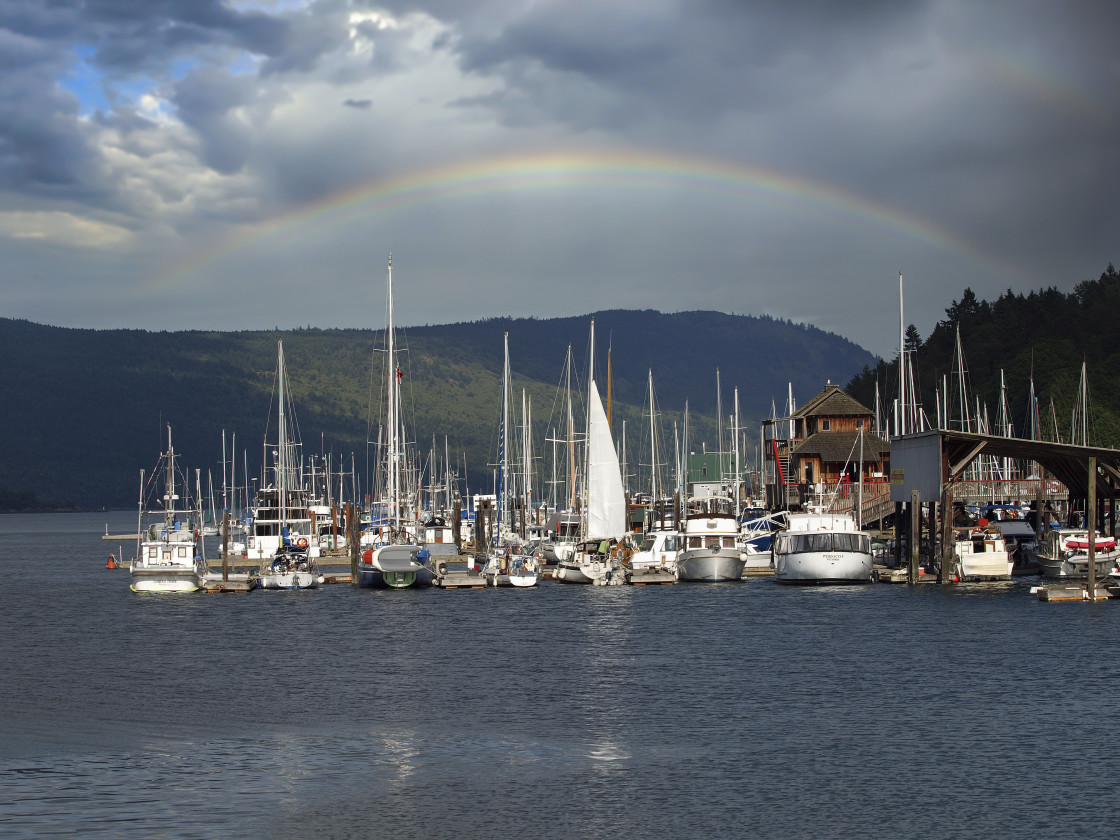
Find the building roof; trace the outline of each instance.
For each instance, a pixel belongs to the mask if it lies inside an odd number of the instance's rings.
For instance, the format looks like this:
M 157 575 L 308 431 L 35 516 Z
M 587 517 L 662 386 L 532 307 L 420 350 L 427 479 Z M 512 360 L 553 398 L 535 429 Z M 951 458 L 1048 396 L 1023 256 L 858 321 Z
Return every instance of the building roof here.
M 794 417 L 801 418 L 812 416 L 870 416 L 874 413 L 845 392 L 838 385 L 830 384 L 826 385 L 825 389 L 795 412 Z
M 823 463 L 844 463 L 850 459 L 853 463 L 858 461 L 860 456 L 859 432 L 818 432 L 804 439 L 795 447 L 794 452 L 799 458 L 811 455 L 818 455 Z M 890 443 L 873 434 L 865 433 L 863 443 L 863 462 L 880 462 L 884 454 L 890 455 Z

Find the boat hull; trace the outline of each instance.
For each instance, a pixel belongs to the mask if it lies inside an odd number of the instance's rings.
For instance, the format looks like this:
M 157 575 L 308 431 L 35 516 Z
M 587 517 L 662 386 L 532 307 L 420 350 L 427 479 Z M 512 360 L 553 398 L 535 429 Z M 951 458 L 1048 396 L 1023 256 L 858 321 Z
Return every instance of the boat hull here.
M 731 550 L 691 549 L 683 552 L 677 558 L 677 576 L 679 581 L 708 582 L 741 581 L 746 560 L 738 551 Z
M 182 592 L 194 592 L 199 590 L 201 586 L 199 576 L 193 571 L 180 573 L 163 571 L 141 572 L 134 570 L 131 579 L 130 588 L 135 592 L 159 592 L 163 593 Z
M 778 583 L 813 585 L 844 585 L 870 583 L 873 566 L 872 554 L 858 552 L 799 552 L 795 554 L 779 554 L 774 557 L 774 577 Z
M 973 553 L 959 553 L 957 557 L 960 577 L 962 581 L 1004 580 L 1010 580 L 1012 576 L 1013 561 L 1008 551 L 988 551 Z
M 358 567 L 358 586 L 394 589 L 419 588 L 431 586 L 434 582 L 435 572 L 431 567 L 421 561 L 419 555 L 421 548 L 416 545 L 386 545 L 367 553 Z
M 259 578 L 259 586 L 263 589 L 290 590 L 317 588 L 319 581 L 316 573 L 301 571 L 299 572 L 261 574 Z
M 1087 554 L 1066 558 L 1055 559 L 1045 554 L 1034 554 L 1041 576 L 1052 579 L 1083 580 L 1088 580 L 1088 559 Z M 1120 552 L 1096 552 L 1094 562 L 1097 580 L 1102 580 L 1107 577 L 1120 559 Z
M 522 588 L 526 588 L 536 586 L 539 581 L 539 573 L 528 571 L 516 571 L 511 573 L 508 577 L 511 586 Z
M 569 562 L 559 562 L 556 567 L 553 573 L 553 580 L 561 583 L 574 584 L 582 584 L 587 585 L 593 582 L 592 578 L 585 574 L 580 565 Z

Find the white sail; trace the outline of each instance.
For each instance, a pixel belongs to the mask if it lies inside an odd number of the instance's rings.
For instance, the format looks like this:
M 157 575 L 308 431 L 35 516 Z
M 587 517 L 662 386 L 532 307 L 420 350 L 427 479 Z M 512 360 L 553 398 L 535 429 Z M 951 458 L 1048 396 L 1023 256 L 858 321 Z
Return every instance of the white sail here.
M 619 462 L 608 423 L 595 382 L 590 381 L 590 421 L 588 433 L 587 526 L 586 538 L 590 539 L 619 538 L 626 532 L 626 503 Z

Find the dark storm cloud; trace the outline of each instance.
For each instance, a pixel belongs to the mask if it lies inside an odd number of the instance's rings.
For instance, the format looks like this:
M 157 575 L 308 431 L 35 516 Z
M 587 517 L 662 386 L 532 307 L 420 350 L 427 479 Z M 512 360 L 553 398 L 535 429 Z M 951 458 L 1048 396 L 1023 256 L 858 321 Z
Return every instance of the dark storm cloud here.
M 890 276 L 918 253 L 952 260 L 920 267 L 949 288 L 987 281 L 981 295 L 1066 281 L 1074 265 L 1081 278 L 1120 256 L 1117 207 L 1120 63 L 1112 58 L 1120 4 L 1047 0 L 900 0 L 685 0 L 509 2 L 502 0 L 318 0 L 306 4 L 204 0 L 0 0 L 0 186 L 5 207 L 59 202 L 119 212 L 141 226 L 151 220 L 187 250 L 196 231 L 276 216 L 345 188 L 460 160 L 551 150 L 637 149 L 791 176 L 881 208 L 875 220 L 797 200 L 772 215 L 749 188 L 722 206 L 683 186 L 663 215 L 650 214 L 642 231 L 633 222 L 644 208 L 613 205 L 601 260 L 620 273 L 632 269 L 633 241 L 646 250 L 640 291 L 671 309 L 702 298 L 680 298 L 666 234 L 682 215 L 710 236 L 687 263 L 705 266 L 705 306 L 748 311 L 756 304 L 781 317 L 810 317 L 797 308 L 819 290 L 814 277 Z M 593 210 L 540 221 L 547 207 L 524 196 L 526 211 L 514 214 L 527 247 L 514 273 L 556 283 L 546 259 L 604 226 Z M 420 206 L 434 249 L 468 248 L 494 225 L 488 216 L 466 237 L 452 207 Z M 812 302 L 822 311 L 842 309 L 845 300 L 869 300 L 863 280 Z M 913 216 L 917 236 L 899 232 L 888 218 L 893 210 Z M 446 264 L 489 261 L 489 254 L 443 254 Z M 471 303 L 448 298 L 447 306 L 472 317 Z M 943 230 L 949 247 L 922 233 Z M 719 234 L 740 224 L 743 236 Z

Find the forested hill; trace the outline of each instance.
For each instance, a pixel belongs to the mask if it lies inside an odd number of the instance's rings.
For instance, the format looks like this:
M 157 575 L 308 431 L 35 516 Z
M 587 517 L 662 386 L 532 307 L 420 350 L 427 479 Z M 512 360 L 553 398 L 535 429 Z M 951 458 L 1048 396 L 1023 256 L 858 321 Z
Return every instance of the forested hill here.
M 1077 406 L 1082 363 L 1086 365 L 1089 396 L 1089 444 L 1120 448 L 1120 301 L 1120 275 L 1111 264 L 1098 279 L 1081 282 L 1066 294 L 1052 287 L 1025 295 L 1006 292 L 993 302 L 979 300 L 970 288 L 946 309 L 946 316 L 924 341 L 912 325 L 907 332 L 906 346 L 913 356 L 921 403 L 932 422 L 936 422 L 936 392 L 948 378 L 952 428 L 959 428 L 960 406 L 955 348 L 958 325 L 970 395 L 970 415 L 975 416 L 976 399 L 986 408 L 993 432 L 999 409 L 1001 370 L 1006 384 L 1006 398 L 1016 436 L 1027 436 L 1030 427 L 1028 408 L 1032 374 L 1037 397 L 1043 439 L 1071 442 L 1072 417 Z M 883 405 L 888 407 L 898 391 L 898 357 L 863 371 L 848 383 L 847 391 L 872 407 L 878 380 Z
M 276 342 L 283 339 L 287 370 L 305 451 L 354 459 L 360 477 L 366 471 L 367 427 L 375 440 L 380 397 L 383 330 L 320 330 L 221 332 L 68 329 L 0 318 L 0 341 L 7 383 L 0 413 L 0 499 L 28 506 L 129 506 L 137 502 L 140 469 L 151 470 L 165 446 L 167 423 L 185 463 L 220 485 L 222 429 L 230 449 L 236 433 L 239 471 L 247 455 L 250 473 L 258 476 L 266 430 L 275 441 Z M 503 332 L 508 331 L 515 386 L 531 396 L 535 441 L 542 450 L 548 429 L 560 425 L 557 395 L 569 343 L 573 349 L 573 376 L 585 387 L 590 322 L 595 317 L 597 374 L 605 400 L 607 348 L 611 350 L 616 437 L 621 437 L 620 417 L 629 424 L 628 450 L 636 449 L 641 427 L 648 426 L 647 370 L 652 369 L 658 410 L 664 412 L 668 434 L 689 400 L 693 448 L 715 447 L 716 369 L 720 371 L 725 416 L 733 412 L 733 389 L 738 386 L 741 416 L 752 427 L 776 399 L 780 411 L 790 381 L 802 401 L 817 393 L 828 379 L 840 383 L 876 360 L 850 341 L 808 326 L 773 319 L 702 312 L 607 311 L 584 317 L 549 319 L 504 319 L 402 330 L 405 399 L 417 440 L 426 451 L 434 435 L 441 450 L 444 439 L 475 491 L 488 480 L 496 446 Z

